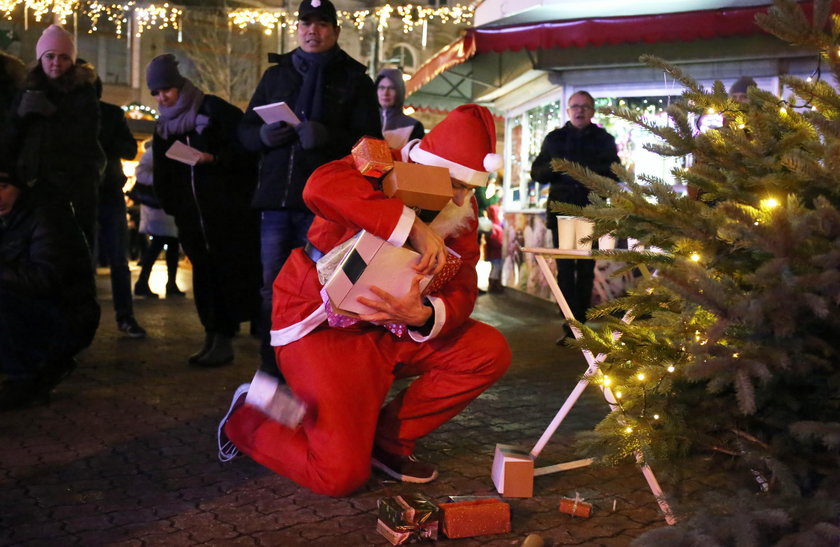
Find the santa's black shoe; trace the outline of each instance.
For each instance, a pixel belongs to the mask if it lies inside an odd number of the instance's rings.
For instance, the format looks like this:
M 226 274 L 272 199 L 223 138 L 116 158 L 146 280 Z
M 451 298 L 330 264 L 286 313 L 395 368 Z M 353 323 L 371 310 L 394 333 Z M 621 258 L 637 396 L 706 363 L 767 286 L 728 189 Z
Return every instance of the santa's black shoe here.
M 373 468 L 380 470 L 389 476 L 402 482 L 419 483 L 427 483 L 432 481 L 438 477 L 438 470 L 433 465 L 417 460 L 413 455 L 406 456 L 390 453 L 374 446 L 371 463 Z

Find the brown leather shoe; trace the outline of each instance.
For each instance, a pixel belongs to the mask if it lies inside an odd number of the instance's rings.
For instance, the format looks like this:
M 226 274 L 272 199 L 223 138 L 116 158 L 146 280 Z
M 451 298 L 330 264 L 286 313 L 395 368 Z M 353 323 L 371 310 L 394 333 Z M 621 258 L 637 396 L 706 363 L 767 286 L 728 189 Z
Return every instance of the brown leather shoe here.
M 390 453 L 374 446 L 372 454 L 372 467 L 381 471 L 393 478 L 403 482 L 416 483 L 427 483 L 432 481 L 437 478 L 438 474 L 437 470 L 433 465 L 419 461 L 413 455 L 406 456 Z

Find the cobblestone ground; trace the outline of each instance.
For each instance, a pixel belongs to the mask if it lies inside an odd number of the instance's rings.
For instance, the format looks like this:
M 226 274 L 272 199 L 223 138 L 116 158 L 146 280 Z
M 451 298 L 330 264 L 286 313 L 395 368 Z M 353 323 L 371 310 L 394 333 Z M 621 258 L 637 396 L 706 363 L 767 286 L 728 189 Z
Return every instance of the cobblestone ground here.
M 104 316 L 94 344 L 81 356 L 78 371 L 55 390 L 50 403 L 0 415 L 0 545 L 322 545 L 389 545 L 375 530 L 377 499 L 392 493 L 422 492 L 434 500 L 445 501 L 448 495 L 495 495 L 490 471 L 495 443 L 534 445 L 586 366 L 580 353 L 554 345 L 561 321 L 553 306 L 511 294 L 481 296 L 474 316 L 500 328 L 511 343 L 514 359 L 509 374 L 450 422 L 421 442 L 417 455 L 440 465 L 440 479 L 421 486 L 389 482 L 374 474 L 362 490 L 347 498 L 333 499 L 311 493 L 242 456 L 225 465 L 216 460 L 216 428 L 237 385 L 250 379 L 257 365 L 257 341 L 245 333 L 235 338 L 236 359 L 233 365 L 209 371 L 189 366 L 185 360 L 204 340 L 191 299 L 136 300 L 136 317 L 149 332 L 147 340 L 126 339 L 115 328 L 106 276 L 98 278 Z M 626 545 L 643 532 L 665 524 L 654 500 L 637 468 L 630 465 L 614 468 L 583 468 L 536 478 L 532 499 L 511 499 L 512 533 L 438 542 L 445 545 L 518 545 L 530 533 L 539 533 L 549 545 Z M 592 427 L 608 409 L 596 389 L 589 387 L 537 462 L 544 465 L 575 459 L 572 449 L 574 431 Z M 559 498 L 578 494 L 595 505 L 592 519 L 574 519 L 557 511 Z

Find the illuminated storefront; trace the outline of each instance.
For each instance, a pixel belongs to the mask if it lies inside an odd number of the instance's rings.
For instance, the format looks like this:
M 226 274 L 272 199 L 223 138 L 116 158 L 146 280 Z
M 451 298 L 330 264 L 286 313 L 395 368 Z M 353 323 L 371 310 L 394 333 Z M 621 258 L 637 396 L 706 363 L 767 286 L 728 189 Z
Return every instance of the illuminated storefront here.
M 807 77 L 817 69 L 817 58 L 766 34 L 754 23 L 755 15 L 767 9 L 767 5 L 738 1 L 704 3 L 713 9 L 673 13 L 663 13 L 534 22 L 512 16 L 498 25 L 489 24 L 473 29 L 421 66 L 406 88 L 412 93 L 406 101 L 414 107 L 450 109 L 466 102 L 485 104 L 504 117 L 504 208 L 506 225 L 504 284 L 547 299 L 549 294 L 528 256 L 522 256 L 519 247 L 553 246 L 544 218 L 548 188 L 530 180 L 530 168 L 546 134 L 566 122 L 565 104 L 573 93 L 585 89 L 596 98 L 596 107 L 620 105 L 642 113 L 660 123 L 668 123 L 663 110 L 670 101 L 680 100 L 682 87 L 669 76 L 638 61 L 642 54 L 651 54 L 672 62 L 705 87 L 720 79 L 727 87 L 742 75 L 752 76 L 760 88 L 782 95 L 778 76 L 785 74 Z M 664 159 L 644 149 L 654 137 L 625 121 L 597 114 L 593 120 L 616 138 L 622 165 L 638 173 L 671 181 L 670 171 L 685 159 Z M 696 120 L 698 131 L 716 122 L 715 114 Z M 600 287 L 608 298 L 610 286 Z M 480 7 L 475 19 L 481 25 Z M 807 12 L 813 3 L 802 3 Z

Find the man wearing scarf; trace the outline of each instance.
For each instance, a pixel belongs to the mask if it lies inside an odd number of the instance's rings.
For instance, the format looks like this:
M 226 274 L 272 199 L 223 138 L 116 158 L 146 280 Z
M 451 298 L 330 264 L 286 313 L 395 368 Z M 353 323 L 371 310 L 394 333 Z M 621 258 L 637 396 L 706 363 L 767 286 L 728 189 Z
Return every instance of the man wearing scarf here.
M 258 308 L 259 275 L 256 216 L 247 205 L 256 182 L 256 165 L 253 157 L 242 148 L 236 137 L 236 129 L 242 115 L 240 110 L 217 96 L 205 94 L 180 73 L 174 56 L 166 53 L 152 60 L 147 69 L 147 86 L 158 103 L 160 114 L 153 139 L 153 184 L 162 208 L 175 218 L 181 244 L 192 264 L 194 297 L 199 318 L 205 330 L 205 342 L 201 349 L 187 360 L 192 364 L 207 367 L 222 365 L 233 361 L 232 339 L 242 321 L 253 319 Z M 194 165 L 171 159 L 166 154 L 176 141 L 197 150 L 198 156 Z
M 361 136 L 381 137 L 377 98 L 372 81 L 365 73 L 365 67 L 345 53 L 337 44 L 340 32 L 335 8 L 329 0 L 303 0 L 298 9 L 298 48 L 284 55 L 271 54 L 268 59 L 276 64 L 267 69 L 257 87 L 239 127 L 239 138 L 247 149 L 261 155 L 259 182 L 251 203 L 261 213 L 262 305 L 261 313 L 263 325 L 262 368 L 267 372 L 277 375 L 277 366 L 268 338 L 273 282 L 292 250 L 305 244 L 307 231 L 314 217 L 301 198 L 306 180 L 318 166 L 346 156 Z M 253 107 L 284 101 L 302 122 L 296 126 L 281 122 L 265 124 Z

